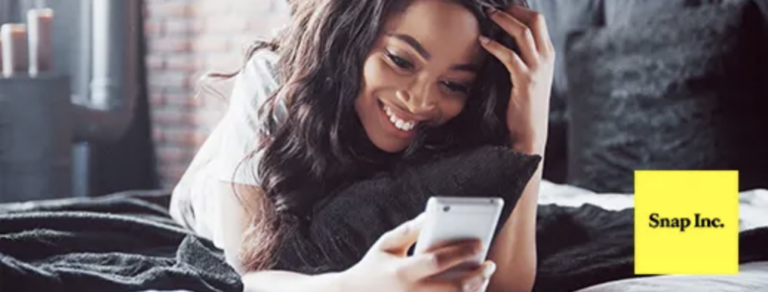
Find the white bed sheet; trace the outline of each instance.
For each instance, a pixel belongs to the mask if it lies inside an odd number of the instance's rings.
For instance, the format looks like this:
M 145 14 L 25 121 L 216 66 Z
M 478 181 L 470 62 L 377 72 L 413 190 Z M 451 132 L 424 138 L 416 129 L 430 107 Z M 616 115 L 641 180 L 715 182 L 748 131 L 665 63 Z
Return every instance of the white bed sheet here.
M 571 185 L 563 184 L 557 184 L 547 180 L 542 180 L 538 202 L 540 204 L 552 204 L 560 206 L 566 206 L 577 207 L 586 204 L 594 205 L 609 210 L 622 210 L 634 207 L 634 197 L 632 194 L 610 193 L 598 193 L 582 188 Z M 740 231 L 761 227 L 768 226 L 768 190 L 764 189 L 756 189 L 740 192 Z
M 609 282 L 589 287 L 578 291 L 579 292 L 685 292 L 689 291 L 704 292 L 764 292 L 768 291 L 768 262 L 753 262 L 740 265 L 740 274 L 732 275 L 671 275 L 628 279 Z

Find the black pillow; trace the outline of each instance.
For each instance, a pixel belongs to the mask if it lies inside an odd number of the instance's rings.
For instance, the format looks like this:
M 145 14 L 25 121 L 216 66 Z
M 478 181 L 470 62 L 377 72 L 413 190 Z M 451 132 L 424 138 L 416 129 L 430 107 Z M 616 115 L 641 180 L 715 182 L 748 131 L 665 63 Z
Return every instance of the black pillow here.
M 757 37 L 762 35 L 763 20 L 755 4 L 746 0 L 724 5 L 712 5 L 659 13 L 629 25 L 611 26 L 574 35 L 569 41 L 567 56 L 571 94 L 568 101 L 570 118 L 568 183 L 600 192 L 633 192 L 634 169 L 651 169 L 740 170 L 740 189 L 768 186 L 768 150 L 768 94 L 766 83 L 765 41 Z
M 358 262 L 372 245 L 383 233 L 416 216 L 425 209 L 428 198 L 432 196 L 464 196 L 475 197 L 498 196 L 504 198 L 505 202 L 498 231 L 514 208 L 524 188 L 537 168 L 542 157 L 521 154 L 504 147 L 488 146 L 451 155 L 422 164 L 409 166 L 390 173 L 382 173 L 370 179 L 358 182 L 346 188 L 324 204 L 318 205 L 308 226 L 303 226 L 282 244 L 278 253 L 276 269 L 295 271 L 310 274 L 344 270 Z

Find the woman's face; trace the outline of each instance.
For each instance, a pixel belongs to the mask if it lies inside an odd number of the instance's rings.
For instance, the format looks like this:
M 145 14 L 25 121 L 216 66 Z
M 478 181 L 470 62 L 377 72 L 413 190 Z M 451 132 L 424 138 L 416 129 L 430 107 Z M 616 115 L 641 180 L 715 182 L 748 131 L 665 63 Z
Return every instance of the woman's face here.
M 394 16 L 386 23 L 380 36 L 365 60 L 361 93 L 355 103 L 356 111 L 369 138 L 379 149 L 391 153 L 403 151 L 414 140 L 417 125 L 439 126 L 457 116 L 463 109 L 476 74 L 482 54 L 478 41 L 480 24 L 471 12 L 458 4 L 443 0 L 414 0 L 405 11 Z

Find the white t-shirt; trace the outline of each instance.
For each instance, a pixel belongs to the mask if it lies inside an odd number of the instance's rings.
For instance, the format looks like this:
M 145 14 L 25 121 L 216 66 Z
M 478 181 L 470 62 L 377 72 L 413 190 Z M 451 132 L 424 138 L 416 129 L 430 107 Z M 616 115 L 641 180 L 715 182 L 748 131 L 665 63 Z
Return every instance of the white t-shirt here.
M 216 245 L 221 247 L 220 239 L 216 234 L 216 221 L 220 218 L 217 204 L 220 200 L 213 198 L 221 182 L 229 182 L 248 185 L 259 185 L 259 180 L 256 171 L 261 153 L 256 153 L 253 157 L 246 159 L 257 149 L 259 128 L 262 124 L 258 114 L 260 107 L 277 87 L 276 70 L 277 54 L 268 50 L 260 50 L 252 56 L 239 74 L 235 77 L 233 90 L 230 97 L 228 110 L 201 147 L 174 190 L 170 207 L 170 214 L 178 223 L 191 229 L 199 235 L 213 240 Z M 287 108 L 280 102 L 274 117 L 278 125 L 283 122 L 287 114 Z

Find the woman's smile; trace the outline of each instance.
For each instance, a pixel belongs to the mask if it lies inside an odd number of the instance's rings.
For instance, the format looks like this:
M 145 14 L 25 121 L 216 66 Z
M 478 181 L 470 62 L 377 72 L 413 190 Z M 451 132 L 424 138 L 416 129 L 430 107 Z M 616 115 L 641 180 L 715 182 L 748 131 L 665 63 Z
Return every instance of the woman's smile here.
M 395 114 L 393 109 L 385 104 L 383 108 L 386 114 L 390 119 L 393 125 L 394 125 L 399 129 L 407 132 L 412 130 L 418 123 L 417 121 L 408 120 L 399 116 Z
M 425 122 L 424 118 L 415 117 L 412 115 L 407 113 L 396 106 L 385 103 L 379 99 L 378 104 L 380 111 L 380 123 L 384 130 L 402 139 L 409 139 L 413 137 L 416 132 L 416 128 L 420 123 Z

